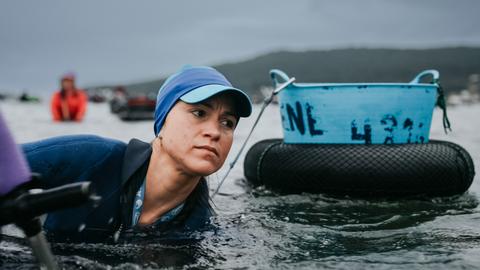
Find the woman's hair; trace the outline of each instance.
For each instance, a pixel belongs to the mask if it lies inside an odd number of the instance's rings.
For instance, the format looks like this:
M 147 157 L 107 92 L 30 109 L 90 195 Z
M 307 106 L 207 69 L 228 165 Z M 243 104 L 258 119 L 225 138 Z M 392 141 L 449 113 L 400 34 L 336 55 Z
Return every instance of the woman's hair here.
M 182 210 L 172 221 L 175 225 L 179 225 L 184 224 L 186 220 L 190 217 L 196 207 L 200 207 L 205 209 L 206 211 L 215 212 L 211 206 L 209 201 L 210 199 L 208 185 L 206 179 L 202 177 L 195 188 L 187 198 L 185 201 L 184 206 Z
M 172 220 L 163 224 L 158 228 L 162 231 L 168 230 L 173 227 L 184 225 L 187 220 L 191 215 L 194 211 L 196 207 L 200 207 L 213 214 L 214 211 L 210 203 L 209 189 L 205 177 L 201 177 L 199 181 L 194 189 L 186 199 L 183 207 L 179 214 Z M 151 145 L 153 145 L 155 139 L 150 142 Z
M 66 91 L 63 87 L 60 91 L 60 95 L 62 99 L 65 99 L 66 97 Z M 78 91 L 74 90 L 72 91 L 73 95 L 74 96 L 76 97 L 78 93 L 76 92 Z
M 152 227 L 149 226 L 143 229 L 152 230 L 150 229 L 158 230 L 163 232 L 177 229 L 185 226 L 188 219 L 193 217 L 192 215 L 197 210 L 194 208 L 203 208 L 206 212 L 207 210 L 210 214 L 214 214 L 214 211 L 209 201 L 210 200 L 208 187 L 206 179 L 202 177 L 195 188 L 186 199 L 184 203 L 183 207 L 179 214 L 174 217 L 171 221 L 155 225 Z M 200 214 L 199 218 L 204 218 L 204 216 Z M 207 220 L 204 220 L 205 224 L 206 224 Z

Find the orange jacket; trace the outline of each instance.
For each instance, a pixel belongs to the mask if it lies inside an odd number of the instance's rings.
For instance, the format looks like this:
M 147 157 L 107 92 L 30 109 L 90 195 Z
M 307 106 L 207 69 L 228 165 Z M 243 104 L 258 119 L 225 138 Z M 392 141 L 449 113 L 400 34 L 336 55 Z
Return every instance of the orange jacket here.
M 66 97 L 62 98 L 60 91 L 55 92 L 52 97 L 51 104 L 51 110 L 54 121 L 82 121 L 86 110 L 87 102 L 87 97 L 86 93 L 82 90 L 77 89 L 76 94 L 72 95 L 67 95 Z

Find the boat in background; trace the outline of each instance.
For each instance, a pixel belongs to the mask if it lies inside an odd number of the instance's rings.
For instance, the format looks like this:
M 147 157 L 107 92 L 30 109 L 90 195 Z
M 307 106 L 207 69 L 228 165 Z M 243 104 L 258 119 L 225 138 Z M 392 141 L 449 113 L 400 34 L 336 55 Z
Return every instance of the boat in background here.
M 117 87 L 114 91 L 114 95 L 110 102 L 110 111 L 113 113 L 118 115 L 121 119 L 126 121 L 143 120 L 150 120 L 154 118 L 154 114 L 156 102 L 156 97 L 155 93 L 130 93 L 123 87 Z

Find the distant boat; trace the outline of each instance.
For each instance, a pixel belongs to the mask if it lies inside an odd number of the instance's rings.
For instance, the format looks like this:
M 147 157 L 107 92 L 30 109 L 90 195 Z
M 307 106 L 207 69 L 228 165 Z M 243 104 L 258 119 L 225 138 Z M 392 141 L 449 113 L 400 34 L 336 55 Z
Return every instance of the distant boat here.
M 24 93 L 21 94 L 18 98 L 19 101 L 22 102 L 40 102 L 40 98 L 35 96 L 32 96 L 24 92 Z
M 102 88 L 91 88 L 87 90 L 88 98 L 90 102 L 98 103 L 102 103 L 108 101 L 112 94 L 112 89 L 104 87 Z
M 146 94 L 129 94 L 123 87 L 119 87 L 115 90 L 113 99 L 110 102 L 110 108 L 111 112 L 117 114 L 121 119 L 125 121 L 140 120 L 150 120 L 154 118 L 154 114 L 156 102 L 156 98 L 154 93 Z

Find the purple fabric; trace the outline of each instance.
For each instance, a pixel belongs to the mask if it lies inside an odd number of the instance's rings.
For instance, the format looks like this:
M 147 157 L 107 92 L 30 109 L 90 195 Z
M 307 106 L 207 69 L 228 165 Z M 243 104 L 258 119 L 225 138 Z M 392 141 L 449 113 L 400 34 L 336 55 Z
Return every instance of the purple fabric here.
M 14 142 L 13 138 L 8 129 L 1 113 L 0 114 L 0 196 L 7 194 L 19 185 L 29 181 L 30 179 L 30 171 L 24 156 L 21 154 L 19 146 Z

